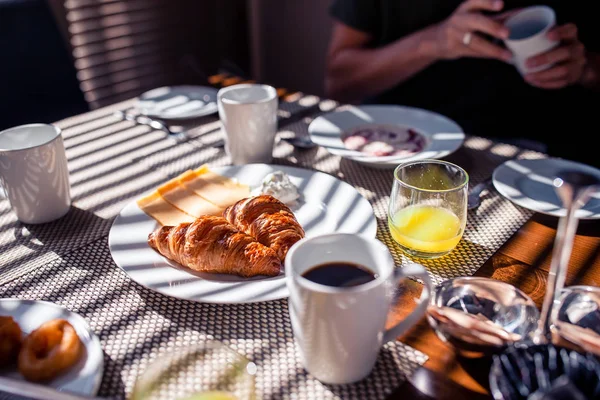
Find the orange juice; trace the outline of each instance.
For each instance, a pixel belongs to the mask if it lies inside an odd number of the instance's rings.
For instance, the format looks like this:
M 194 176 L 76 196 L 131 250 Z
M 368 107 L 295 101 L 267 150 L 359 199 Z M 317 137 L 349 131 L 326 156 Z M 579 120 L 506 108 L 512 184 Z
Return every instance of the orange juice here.
M 395 241 L 404 247 L 417 253 L 442 254 L 449 252 L 457 245 L 461 238 L 463 233 L 463 228 L 460 220 L 452 211 L 443 208 L 425 205 L 415 205 L 399 210 L 395 215 L 388 217 L 388 222 L 391 234 Z

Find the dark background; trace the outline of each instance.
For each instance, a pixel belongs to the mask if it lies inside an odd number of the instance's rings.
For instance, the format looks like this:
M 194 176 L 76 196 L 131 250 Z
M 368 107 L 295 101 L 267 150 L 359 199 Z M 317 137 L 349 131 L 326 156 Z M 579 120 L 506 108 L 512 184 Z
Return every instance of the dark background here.
M 133 97 L 158 86 L 178 84 L 206 84 L 208 76 L 223 70 L 242 75 L 250 75 L 247 17 L 245 0 L 128 0 L 104 2 L 95 0 L 0 0 L 0 47 L 3 55 L 0 64 L 0 129 L 26 123 L 43 122 L 48 123 L 95 108 Z

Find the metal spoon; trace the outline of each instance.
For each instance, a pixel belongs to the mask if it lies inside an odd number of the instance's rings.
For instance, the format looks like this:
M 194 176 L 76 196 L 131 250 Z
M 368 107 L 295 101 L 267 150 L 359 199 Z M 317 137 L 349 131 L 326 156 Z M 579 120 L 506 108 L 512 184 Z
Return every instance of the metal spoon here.
M 491 176 L 485 180 L 475 186 L 468 196 L 467 208 L 470 210 L 477 208 L 481 203 L 481 193 L 485 190 L 489 189 L 493 181 Z
M 552 256 L 546 293 L 543 302 L 542 311 L 538 327 L 532 338 L 535 344 L 551 343 L 552 333 L 550 329 L 551 323 L 552 306 L 563 288 L 579 219 L 574 214 L 587 203 L 596 189 L 600 188 L 600 180 L 596 176 L 579 171 L 569 170 L 560 170 L 553 182 L 557 195 L 567 210 L 566 215 L 559 220 Z
M 317 145 L 307 136 L 295 136 L 293 137 L 285 137 L 280 139 L 284 141 L 285 141 L 295 147 L 305 149 L 309 149 L 314 147 Z

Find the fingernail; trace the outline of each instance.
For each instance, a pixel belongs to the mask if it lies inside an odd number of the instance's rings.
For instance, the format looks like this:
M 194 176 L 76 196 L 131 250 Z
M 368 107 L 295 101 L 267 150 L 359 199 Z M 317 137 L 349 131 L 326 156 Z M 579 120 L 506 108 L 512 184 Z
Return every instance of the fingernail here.
M 503 39 L 507 39 L 508 38 L 510 33 L 508 29 L 501 29 L 500 32 L 500 34 Z
M 548 39 L 553 40 L 558 40 L 558 36 L 556 32 L 554 31 L 549 31 L 547 35 Z

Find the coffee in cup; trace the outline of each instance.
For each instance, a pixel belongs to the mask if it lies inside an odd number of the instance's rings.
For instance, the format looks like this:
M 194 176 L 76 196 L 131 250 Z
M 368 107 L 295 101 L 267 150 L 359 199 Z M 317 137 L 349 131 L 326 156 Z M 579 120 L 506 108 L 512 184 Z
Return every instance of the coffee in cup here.
M 302 360 L 306 370 L 317 379 L 328 384 L 344 384 L 358 381 L 366 377 L 373 369 L 382 345 L 393 340 L 417 322 L 425 313 L 431 289 L 430 279 L 424 267 L 419 264 L 410 264 L 396 268 L 388 248 L 379 240 L 349 233 L 333 233 L 305 238 L 295 243 L 287 254 L 285 263 L 286 283 L 289 290 L 289 311 L 295 339 L 299 347 Z M 411 313 L 393 327 L 386 329 L 386 324 L 398 281 L 411 276 L 419 277 L 425 284 L 419 302 Z

